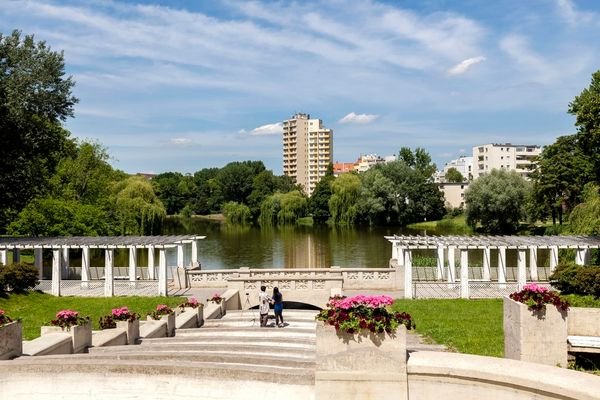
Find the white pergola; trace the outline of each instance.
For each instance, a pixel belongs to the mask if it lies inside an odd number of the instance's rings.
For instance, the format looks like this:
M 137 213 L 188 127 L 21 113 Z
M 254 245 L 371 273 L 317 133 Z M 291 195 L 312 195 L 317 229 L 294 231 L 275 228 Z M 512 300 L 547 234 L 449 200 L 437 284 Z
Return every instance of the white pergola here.
M 483 281 L 490 281 L 490 269 L 491 249 L 498 250 L 498 284 L 506 284 L 506 249 L 512 249 L 517 251 L 517 285 L 520 290 L 526 283 L 527 273 L 526 269 L 527 265 L 526 257 L 529 253 L 529 272 L 532 281 L 536 281 L 538 277 L 538 251 L 549 251 L 550 272 L 554 270 L 558 263 L 558 249 L 572 249 L 576 251 L 575 262 L 580 265 L 590 264 L 590 249 L 600 248 L 600 238 L 584 236 L 420 236 L 416 235 L 402 236 L 384 236 L 392 245 L 392 259 L 397 260 L 397 265 L 404 266 L 404 274 L 405 296 L 412 297 L 412 251 L 427 249 L 437 251 L 436 276 L 438 280 L 443 280 L 445 263 L 447 261 L 448 269 L 446 276 L 447 282 L 452 284 L 456 282 L 455 269 L 455 252 L 460 252 L 460 280 L 461 297 L 469 298 L 469 278 L 468 273 L 469 255 L 468 251 L 478 249 L 483 250 Z
M 68 271 L 69 263 L 69 251 L 73 249 L 81 250 L 81 284 L 83 288 L 90 280 L 90 249 L 101 249 L 104 253 L 104 295 L 111 298 L 114 294 L 114 249 L 129 249 L 128 280 L 135 284 L 136 279 L 137 255 L 137 249 L 148 249 L 148 271 L 150 280 L 158 280 L 158 295 L 167 295 L 167 263 L 166 250 L 172 248 L 177 248 L 177 267 L 184 267 L 184 255 L 186 245 L 191 247 L 191 266 L 198 266 L 198 242 L 206 236 L 186 235 L 175 236 L 141 236 L 53 237 L 42 238 L 28 237 L 8 237 L 0 238 L 0 264 L 6 265 L 8 260 L 7 253 L 11 250 L 13 263 L 20 262 L 20 254 L 23 249 L 34 249 L 34 265 L 38 268 L 40 280 L 42 276 L 43 249 L 52 250 L 52 284 L 51 294 L 61 296 L 61 281 L 64 271 Z M 155 276 L 155 250 L 159 251 L 158 270 L 158 277 Z

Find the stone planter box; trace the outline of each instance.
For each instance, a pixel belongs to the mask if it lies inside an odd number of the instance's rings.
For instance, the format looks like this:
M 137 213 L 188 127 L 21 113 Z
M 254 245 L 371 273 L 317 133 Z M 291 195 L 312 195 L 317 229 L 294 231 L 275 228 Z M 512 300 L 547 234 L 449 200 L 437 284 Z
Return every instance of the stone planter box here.
M 381 334 L 374 334 L 368 331 L 353 335 L 345 333 L 337 333 L 334 327 L 317 322 L 316 337 L 317 359 L 315 377 L 315 396 L 316 400 L 348 398 L 358 399 L 379 398 L 387 398 L 393 392 L 394 398 L 404 400 L 408 399 L 407 386 L 407 374 L 406 329 L 403 325 L 399 327 L 395 335 Z
M 187 312 L 194 313 L 195 313 L 197 318 L 197 327 L 203 326 L 204 322 L 204 308 L 203 304 L 200 304 L 199 307 L 195 308 L 187 307 L 184 308 L 184 312 L 189 313 Z
M 134 321 L 116 321 L 117 329 L 125 330 L 127 334 L 127 344 L 132 345 L 136 344 L 137 340 L 140 336 L 140 323 L 139 319 Z
M 21 356 L 22 354 L 22 323 L 19 321 L 15 321 L 0 327 L 0 360 L 6 360 Z
M 170 337 L 175 336 L 176 321 L 176 317 L 174 312 L 173 314 L 159 316 L 161 321 L 166 321 L 167 323 L 167 336 Z M 148 316 L 147 319 L 149 321 L 155 321 L 152 317 Z
M 567 367 L 567 313 L 558 311 L 554 305 L 547 305 L 545 312 L 531 312 L 526 305 L 505 297 L 503 301 L 503 317 L 505 358 L 539 363 L 554 366 Z
M 83 325 L 76 326 L 72 326 L 69 330 L 56 326 L 41 326 L 41 336 L 48 334 L 53 333 L 63 333 L 70 334 L 72 339 L 73 353 L 82 353 L 87 352 L 87 349 L 92 346 L 92 326 L 91 321 Z

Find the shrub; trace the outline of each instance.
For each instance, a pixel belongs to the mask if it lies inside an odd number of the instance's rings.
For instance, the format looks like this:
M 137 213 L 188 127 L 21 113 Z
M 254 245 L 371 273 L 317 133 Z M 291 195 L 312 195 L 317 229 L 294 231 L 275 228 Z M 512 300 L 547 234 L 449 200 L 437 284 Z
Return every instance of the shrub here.
M 582 266 L 571 263 L 567 264 L 559 265 L 550 278 L 551 285 L 564 294 L 590 295 L 596 297 L 600 297 L 600 267 L 594 266 Z
M 577 285 L 575 278 L 578 272 L 582 267 L 573 263 L 565 263 L 557 266 L 553 273 L 550 275 L 549 280 L 552 286 L 564 294 L 581 293 Z
M 109 316 L 104 316 L 100 317 L 99 321 L 99 325 L 102 330 L 116 328 L 116 323 L 110 314 Z
M 0 292 L 8 290 L 18 293 L 24 292 L 35 287 L 39 282 L 37 269 L 32 265 L 21 263 L 16 263 L 3 266 L 0 270 Z
M 586 267 L 580 267 L 577 271 L 575 278 L 575 286 L 578 290 L 578 294 L 585 295 L 591 295 L 597 298 L 600 297 L 600 267 L 593 266 L 593 267 L 588 266 Z
M 524 286 L 524 287 L 521 291 L 510 294 L 509 297 L 516 301 L 527 305 L 530 311 L 544 311 L 547 304 L 553 304 L 560 311 L 567 311 L 569 307 L 568 301 L 560 297 L 560 296 L 557 292 L 551 291 L 546 288 L 533 283 Z

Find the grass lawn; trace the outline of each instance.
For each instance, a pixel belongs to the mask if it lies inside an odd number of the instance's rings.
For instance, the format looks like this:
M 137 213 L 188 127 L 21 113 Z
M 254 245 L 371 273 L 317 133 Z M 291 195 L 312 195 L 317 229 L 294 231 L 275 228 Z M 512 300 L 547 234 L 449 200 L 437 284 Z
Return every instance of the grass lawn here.
M 394 302 L 394 310 L 409 312 L 416 324 L 416 331 L 438 343 L 443 344 L 453 351 L 464 353 L 490 356 L 503 357 L 504 351 L 503 324 L 503 304 L 501 299 L 468 300 L 456 299 L 449 300 L 437 299 L 407 300 L 399 299 Z
M 40 336 L 40 325 L 50 325 L 50 321 L 55 318 L 55 314 L 62 309 L 71 309 L 79 312 L 83 316 L 89 316 L 93 324 L 93 329 L 99 329 L 98 321 L 100 317 L 111 313 L 112 308 L 123 306 L 128 306 L 131 311 L 139 313 L 144 318 L 147 313 L 154 310 L 157 304 L 166 304 L 171 307 L 175 307 L 182 303 L 185 299 L 181 297 L 141 297 L 137 296 L 104 298 L 72 297 L 58 297 L 38 292 L 29 292 L 25 294 L 12 294 L 5 297 L 0 297 L 0 306 L 12 319 L 20 319 L 23 324 L 23 335 L 25 340 L 30 340 Z

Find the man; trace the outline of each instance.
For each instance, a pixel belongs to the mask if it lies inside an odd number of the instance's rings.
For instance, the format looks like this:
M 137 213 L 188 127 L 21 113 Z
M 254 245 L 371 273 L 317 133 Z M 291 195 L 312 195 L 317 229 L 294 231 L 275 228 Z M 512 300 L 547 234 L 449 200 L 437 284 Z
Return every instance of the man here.
M 272 300 L 270 296 L 266 292 L 266 286 L 261 286 L 261 291 L 259 294 L 259 302 L 260 324 L 261 327 L 266 327 L 267 325 L 269 310 L 269 306 Z

